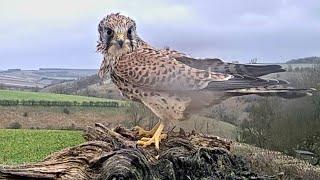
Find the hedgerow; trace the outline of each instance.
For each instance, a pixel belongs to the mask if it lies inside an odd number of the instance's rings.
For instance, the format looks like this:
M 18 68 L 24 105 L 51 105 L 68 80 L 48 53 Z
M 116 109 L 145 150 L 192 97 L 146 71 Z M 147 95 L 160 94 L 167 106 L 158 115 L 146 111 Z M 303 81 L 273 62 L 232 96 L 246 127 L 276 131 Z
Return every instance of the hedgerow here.
M 80 102 L 74 101 L 46 101 L 42 100 L 38 101 L 34 100 L 0 100 L 0 106 L 19 106 L 17 105 L 26 106 L 61 106 L 65 107 L 74 106 L 93 107 L 117 107 L 121 106 L 118 102 L 106 101 L 105 102 L 101 101 L 94 102 L 92 101 L 87 102 L 87 101 Z

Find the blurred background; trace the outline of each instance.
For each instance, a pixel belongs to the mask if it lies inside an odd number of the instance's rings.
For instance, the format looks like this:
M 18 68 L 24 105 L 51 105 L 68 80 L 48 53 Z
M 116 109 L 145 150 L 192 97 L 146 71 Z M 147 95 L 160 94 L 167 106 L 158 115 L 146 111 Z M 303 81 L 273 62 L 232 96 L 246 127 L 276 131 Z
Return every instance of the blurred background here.
M 300 88 L 320 88 L 320 23 L 320 1 L 279 0 L 259 1 L 250 0 L 234 1 L 158 1 L 80 0 L 56 1 L 32 0 L 25 1 L 11 0 L 0 0 L 0 129 L 0 164 L 13 164 L 37 161 L 54 151 L 83 142 L 80 130 L 99 122 L 112 127 L 120 124 L 129 128 L 138 125 L 150 128 L 158 121 L 152 113 L 141 105 L 127 101 L 121 95 L 109 79 L 102 81 L 96 75 L 101 62 L 101 57 L 96 51 L 96 43 L 98 38 L 97 27 L 100 20 L 108 14 L 119 12 L 136 20 L 139 36 L 157 48 L 169 47 L 195 57 L 206 57 L 219 58 L 227 62 L 258 64 L 281 64 L 288 72 L 269 75 L 268 77 L 289 80 L 292 86 Z M 286 100 L 278 98 L 263 98 L 255 96 L 249 96 L 232 98 L 219 105 L 208 108 L 188 121 L 176 123 L 177 128 L 181 127 L 189 131 L 193 130 L 230 139 L 243 144 L 281 152 L 285 154 L 301 158 L 301 154 L 307 156 L 303 158 L 315 165 L 319 163 L 320 149 L 320 95 L 316 92 L 313 96 L 292 100 Z M 236 149 L 241 155 L 251 151 Z

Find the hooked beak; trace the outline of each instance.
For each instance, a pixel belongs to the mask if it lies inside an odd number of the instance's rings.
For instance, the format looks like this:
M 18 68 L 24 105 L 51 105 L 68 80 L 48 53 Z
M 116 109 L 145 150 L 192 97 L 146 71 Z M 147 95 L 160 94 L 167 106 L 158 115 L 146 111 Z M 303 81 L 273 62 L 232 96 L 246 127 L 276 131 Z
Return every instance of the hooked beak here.
M 118 45 L 122 48 L 123 46 L 124 41 L 122 40 L 117 40 Z
M 122 48 L 124 43 L 124 37 L 125 37 L 123 33 L 117 33 L 116 36 L 116 40 L 120 48 Z

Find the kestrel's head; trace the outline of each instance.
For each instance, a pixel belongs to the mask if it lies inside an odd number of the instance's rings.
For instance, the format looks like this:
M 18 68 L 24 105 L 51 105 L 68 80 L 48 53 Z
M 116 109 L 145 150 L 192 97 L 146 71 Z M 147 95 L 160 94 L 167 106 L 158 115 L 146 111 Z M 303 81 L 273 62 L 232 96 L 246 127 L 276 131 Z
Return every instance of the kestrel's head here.
M 97 51 L 113 56 L 119 56 L 130 52 L 137 47 L 140 39 L 137 35 L 136 30 L 136 25 L 134 21 L 130 18 L 117 13 L 108 15 L 99 22 L 98 29 L 100 35 L 97 47 Z

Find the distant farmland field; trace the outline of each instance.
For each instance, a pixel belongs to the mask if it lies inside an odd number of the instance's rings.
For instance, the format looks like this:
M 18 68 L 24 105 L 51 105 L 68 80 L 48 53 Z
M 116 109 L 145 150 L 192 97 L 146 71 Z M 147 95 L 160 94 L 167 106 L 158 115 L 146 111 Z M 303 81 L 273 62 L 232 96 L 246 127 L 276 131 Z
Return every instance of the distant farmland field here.
M 120 102 L 122 101 L 112 100 L 102 98 L 88 97 L 84 96 L 68 95 L 50 93 L 34 92 L 21 91 L 7 90 L 0 90 L 0 100 L 22 100 L 29 101 L 27 100 L 42 101 L 71 101 L 71 102 L 75 101 L 81 103 L 86 101 L 87 102 L 93 101 L 94 102 L 102 102 L 109 101 L 116 102 Z
M 114 107 L 84 107 L 74 106 L 68 107 L 50 106 L 52 107 L 44 106 L 0 106 L 0 128 L 11 128 L 15 124 L 20 124 L 21 128 L 52 129 L 77 129 L 79 128 L 84 129 L 88 126 L 91 126 L 98 122 L 100 123 L 109 124 L 114 126 L 123 122 L 128 119 L 126 112 L 126 108 L 124 107 L 112 108 Z
M 98 122 L 110 124 L 117 124 L 127 119 L 127 115 L 125 114 L 127 102 L 102 98 L 89 97 L 72 95 L 66 95 L 50 93 L 4 90 L 0 90 L 0 128 L 13 128 L 13 124 L 18 124 L 23 128 L 59 129 L 76 129 L 80 128 L 83 129 L 87 126 Z M 7 104 L 4 102 L 19 102 L 14 104 Z

